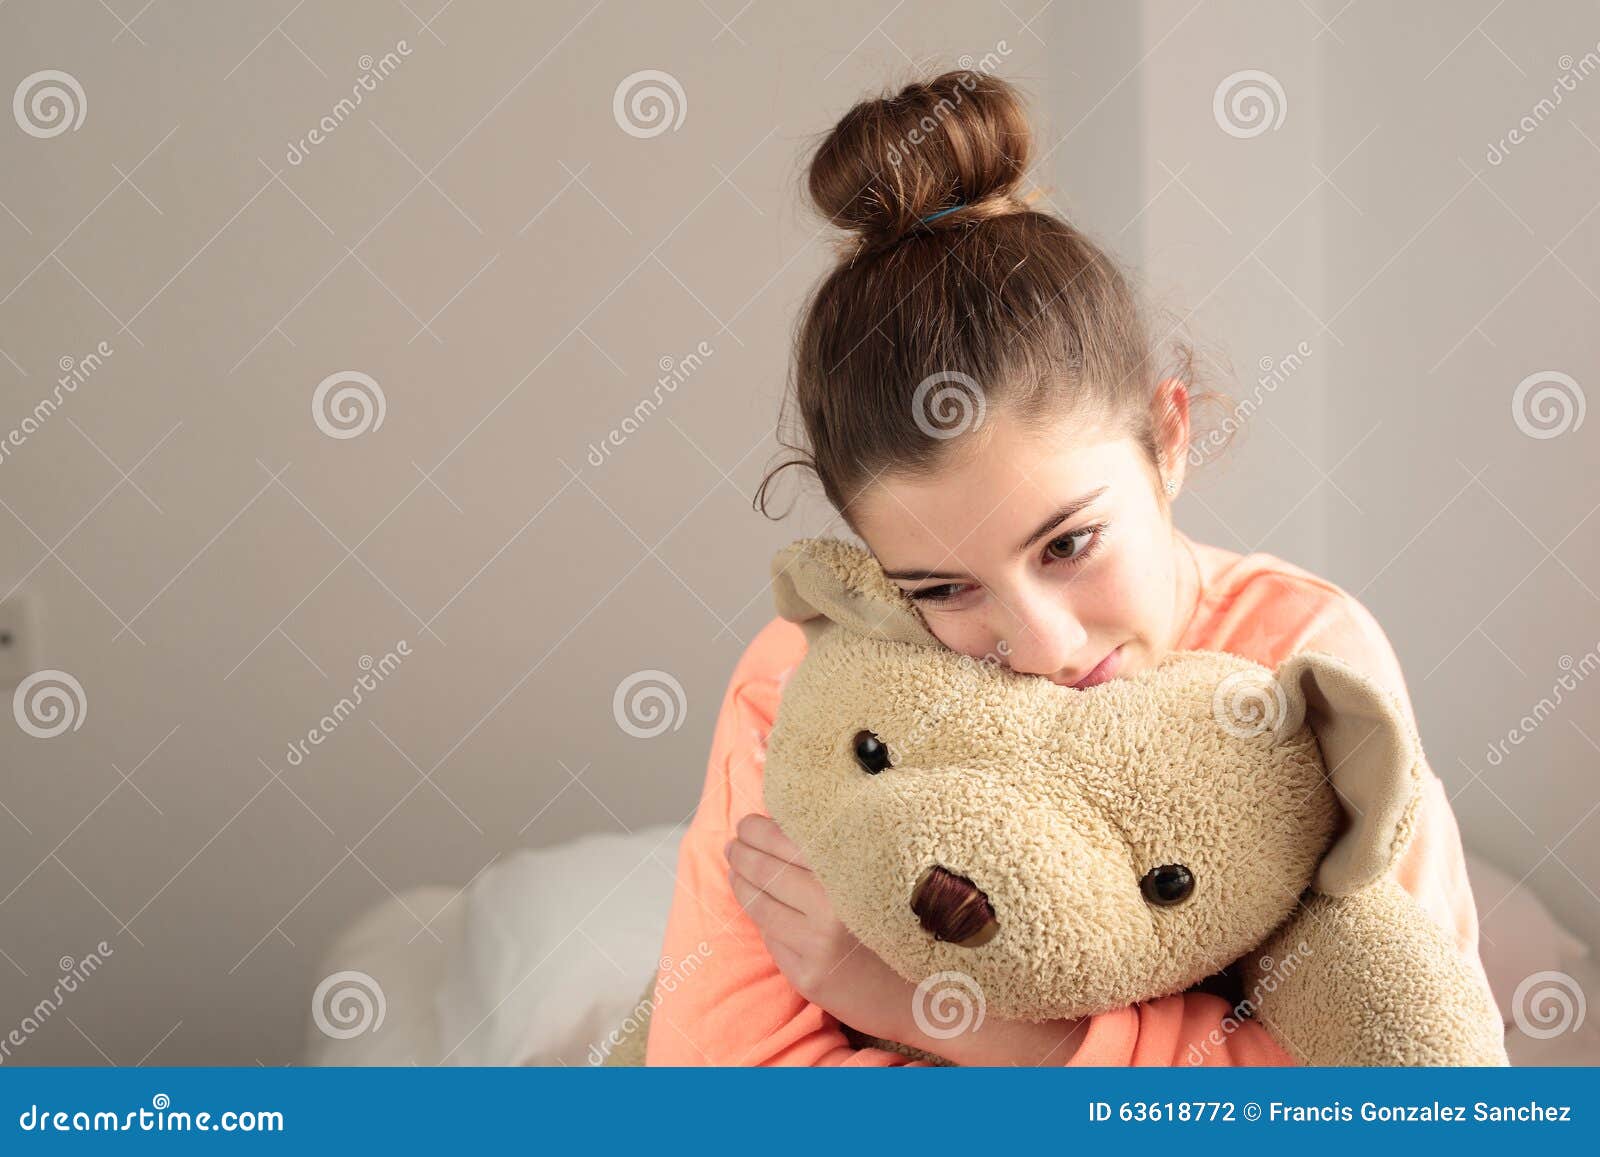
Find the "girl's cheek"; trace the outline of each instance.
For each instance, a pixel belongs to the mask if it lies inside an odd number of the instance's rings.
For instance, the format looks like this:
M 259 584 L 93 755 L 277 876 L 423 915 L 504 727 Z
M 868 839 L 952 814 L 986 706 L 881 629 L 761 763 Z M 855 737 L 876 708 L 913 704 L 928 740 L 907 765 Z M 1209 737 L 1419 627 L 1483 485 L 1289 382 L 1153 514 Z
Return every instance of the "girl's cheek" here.
M 962 618 L 973 617 L 956 614 L 943 614 L 933 613 L 926 618 L 930 629 L 943 645 L 959 653 L 971 656 L 979 656 L 992 649 L 992 643 L 986 645 L 987 628 L 980 623 L 960 622 Z
M 1115 557 L 1103 560 L 1106 564 L 1095 578 L 1092 597 L 1085 601 L 1085 607 L 1093 606 L 1092 621 L 1120 633 L 1141 631 L 1154 606 L 1159 602 L 1159 569 L 1143 556 L 1120 552 Z
M 976 608 L 963 611 L 941 613 L 937 611 L 927 614 L 925 621 L 931 632 L 946 647 L 961 654 L 976 658 L 995 654 L 998 643 L 981 609 Z

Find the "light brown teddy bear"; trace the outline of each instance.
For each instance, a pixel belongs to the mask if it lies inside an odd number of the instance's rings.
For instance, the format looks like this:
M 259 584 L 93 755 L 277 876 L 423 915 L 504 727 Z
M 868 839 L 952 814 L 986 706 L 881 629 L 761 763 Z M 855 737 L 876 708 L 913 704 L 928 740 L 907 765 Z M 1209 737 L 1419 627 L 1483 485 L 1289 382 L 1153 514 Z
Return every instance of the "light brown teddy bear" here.
M 1501 1019 L 1450 940 L 1389 874 L 1411 836 L 1424 765 L 1419 740 L 1398 701 L 1335 656 L 1302 652 L 1272 671 L 1244 657 L 1213 651 L 1175 652 L 1151 669 L 1080 691 L 946 649 L 868 552 L 836 539 L 804 539 L 779 552 L 772 565 L 777 612 L 803 626 L 809 649 L 786 683 L 763 765 L 766 809 L 805 855 L 845 926 L 931 1001 L 944 999 L 928 985 L 956 979 L 958 1000 L 980 1001 L 990 1015 L 1029 1020 L 1085 1017 L 1190 989 L 1235 963 L 1248 1010 L 1295 1059 L 1310 1065 L 1506 1065 Z M 942 1062 L 912 1048 L 851 1033 L 854 1039 Z

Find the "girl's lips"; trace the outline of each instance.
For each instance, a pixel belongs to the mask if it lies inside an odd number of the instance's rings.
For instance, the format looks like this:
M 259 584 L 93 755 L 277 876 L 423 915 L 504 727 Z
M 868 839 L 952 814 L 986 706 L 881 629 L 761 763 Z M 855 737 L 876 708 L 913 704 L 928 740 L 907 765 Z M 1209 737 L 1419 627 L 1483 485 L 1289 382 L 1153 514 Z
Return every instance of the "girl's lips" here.
M 1086 689 L 1108 681 L 1115 676 L 1121 665 L 1122 648 L 1120 645 L 1110 653 L 1087 675 L 1083 679 L 1072 685 L 1075 689 Z

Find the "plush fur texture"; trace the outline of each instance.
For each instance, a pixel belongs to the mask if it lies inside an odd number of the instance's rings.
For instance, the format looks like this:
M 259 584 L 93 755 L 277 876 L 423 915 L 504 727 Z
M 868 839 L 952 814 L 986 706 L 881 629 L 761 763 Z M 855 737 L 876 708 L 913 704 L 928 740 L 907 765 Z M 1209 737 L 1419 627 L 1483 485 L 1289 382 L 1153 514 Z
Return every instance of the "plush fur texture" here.
M 1083 1017 L 1186 990 L 1239 961 L 1247 1008 L 1290 1053 L 1305 1064 L 1506 1064 L 1499 1018 L 1447 937 L 1388 875 L 1411 836 L 1424 766 L 1419 740 L 1397 701 L 1337 657 L 1300 653 L 1273 670 L 1224 652 L 1173 652 L 1154 668 L 1081 691 L 953 652 L 931 636 L 912 601 L 886 579 L 870 554 L 836 539 L 802 539 L 772 560 L 777 610 L 806 630 L 809 651 L 787 682 L 765 753 L 766 809 L 803 851 L 845 925 L 933 1003 L 942 999 L 929 978 L 958 978 L 957 1002 L 981 1001 L 990 1016 L 1034 1020 Z M 932 1003 L 917 1011 L 935 1022 L 945 1012 Z

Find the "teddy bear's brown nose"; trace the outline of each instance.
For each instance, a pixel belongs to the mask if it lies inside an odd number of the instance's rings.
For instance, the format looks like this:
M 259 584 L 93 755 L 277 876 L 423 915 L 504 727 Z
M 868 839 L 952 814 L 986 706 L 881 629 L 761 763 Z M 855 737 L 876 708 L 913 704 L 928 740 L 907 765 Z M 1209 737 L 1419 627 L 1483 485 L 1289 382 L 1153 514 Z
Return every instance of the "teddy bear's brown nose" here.
M 1000 927 L 987 896 L 970 880 L 936 865 L 925 870 L 914 888 L 910 906 L 924 928 L 937 939 L 952 942 L 965 947 L 976 947 L 991 941 Z

